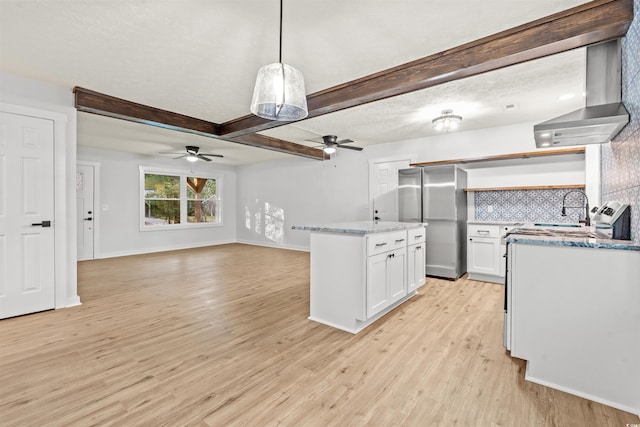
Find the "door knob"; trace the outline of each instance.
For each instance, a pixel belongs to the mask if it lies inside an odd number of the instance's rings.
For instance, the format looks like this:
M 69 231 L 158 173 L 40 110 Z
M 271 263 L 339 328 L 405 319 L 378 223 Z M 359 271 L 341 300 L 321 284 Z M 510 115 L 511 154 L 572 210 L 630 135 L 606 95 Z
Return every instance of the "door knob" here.
M 92 219 L 92 217 L 87 217 L 89 218 L 84 218 L 85 221 L 91 221 Z

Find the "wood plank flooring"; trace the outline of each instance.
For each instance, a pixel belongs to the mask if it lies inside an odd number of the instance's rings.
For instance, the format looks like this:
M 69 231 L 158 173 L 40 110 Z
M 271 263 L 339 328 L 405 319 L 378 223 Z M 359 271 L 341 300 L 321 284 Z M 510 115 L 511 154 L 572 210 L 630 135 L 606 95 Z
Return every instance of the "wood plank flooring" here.
M 79 289 L 83 306 L 34 314 L 0 321 L 0 426 L 452 426 L 623 426 L 640 421 L 637 416 L 524 381 L 524 361 L 510 358 L 502 346 L 502 286 L 462 279 L 455 282 L 429 279 L 418 295 L 356 336 L 307 320 L 309 303 L 309 257 L 307 253 L 236 244 L 214 247 L 84 262 L 78 265 Z

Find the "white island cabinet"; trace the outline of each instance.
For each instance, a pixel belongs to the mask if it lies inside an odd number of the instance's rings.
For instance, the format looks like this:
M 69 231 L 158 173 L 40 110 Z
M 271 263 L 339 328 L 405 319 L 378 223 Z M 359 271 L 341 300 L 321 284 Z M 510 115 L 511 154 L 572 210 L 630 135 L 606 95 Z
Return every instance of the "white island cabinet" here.
M 640 415 L 640 246 L 627 241 L 605 239 L 573 238 L 521 235 L 517 233 L 509 236 L 507 299 L 507 309 L 505 333 L 509 334 L 511 355 L 527 361 L 525 379 Z
M 358 332 L 415 294 L 417 288 L 425 282 L 424 268 L 426 261 L 424 257 L 425 223 L 369 222 L 356 222 L 318 226 L 295 226 L 294 229 L 311 231 L 310 319 L 352 333 Z

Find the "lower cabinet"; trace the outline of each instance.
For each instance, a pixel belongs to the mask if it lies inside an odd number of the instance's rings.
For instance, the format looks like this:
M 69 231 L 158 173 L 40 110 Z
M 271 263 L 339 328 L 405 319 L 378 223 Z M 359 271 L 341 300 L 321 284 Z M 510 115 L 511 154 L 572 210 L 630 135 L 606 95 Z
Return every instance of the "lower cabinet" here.
M 366 288 L 367 302 L 367 317 L 370 318 L 401 298 L 407 295 L 407 288 L 406 284 L 407 272 L 407 253 L 405 248 L 388 252 L 368 257 L 367 262 L 367 284 Z
M 407 273 L 408 277 L 407 284 L 407 291 L 411 292 L 425 284 L 426 280 L 425 268 L 426 260 L 425 243 L 407 246 Z
M 491 224 L 469 224 L 467 228 L 467 265 L 468 277 L 471 279 L 504 284 L 505 268 L 505 264 L 504 257 L 506 248 L 502 241 L 507 232 L 515 226 L 508 224 L 501 225 Z
M 500 275 L 499 253 L 500 247 L 500 242 L 499 238 L 481 237 L 477 237 L 473 236 L 468 238 L 467 255 L 467 268 L 469 273 L 475 273 L 493 275 L 497 276 Z
M 425 231 L 422 226 L 406 230 L 365 234 L 359 234 L 316 232 L 311 234 L 311 259 L 310 314 L 309 319 L 353 333 L 358 332 L 398 305 L 415 294 L 416 289 L 425 283 Z

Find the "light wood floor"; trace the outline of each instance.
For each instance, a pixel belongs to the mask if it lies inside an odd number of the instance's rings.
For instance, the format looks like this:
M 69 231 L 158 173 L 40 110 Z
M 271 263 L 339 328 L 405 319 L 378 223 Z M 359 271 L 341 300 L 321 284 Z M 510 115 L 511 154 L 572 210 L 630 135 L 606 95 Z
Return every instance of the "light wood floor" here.
M 276 426 L 621 426 L 640 422 L 637 416 L 524 381 L 524 362 L 508 357 L 502 346 L 502 286 L 466 280 L 450 281 L 429 279 L 420 294 L 356 336 L 306 320 L 309 302 L 309 255 L 305 253 L 234 244 L 207 248 L 84 262 L 78 265 L 81 306 L 0 321 L 0 426 L 185 426 Z

